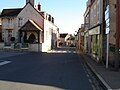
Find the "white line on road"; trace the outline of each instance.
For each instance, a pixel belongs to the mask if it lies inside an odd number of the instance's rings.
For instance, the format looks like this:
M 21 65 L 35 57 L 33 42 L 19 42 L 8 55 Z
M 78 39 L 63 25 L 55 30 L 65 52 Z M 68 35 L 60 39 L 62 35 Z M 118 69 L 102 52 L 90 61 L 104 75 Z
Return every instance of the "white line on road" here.
M 76 53 L 76 51 L 60 51 L 51 50 L 51 51 L 46 52 L 48 53 Z
M 10 61 L 4 61 L 0 63 L 0 67 L 1 66 L 12 62 Z

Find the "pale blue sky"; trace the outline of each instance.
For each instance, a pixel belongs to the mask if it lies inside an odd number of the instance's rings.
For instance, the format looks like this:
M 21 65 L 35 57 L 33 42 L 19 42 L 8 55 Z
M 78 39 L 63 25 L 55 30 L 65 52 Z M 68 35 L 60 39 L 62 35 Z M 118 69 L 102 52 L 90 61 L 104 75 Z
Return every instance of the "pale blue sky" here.
M 76 32 L 81 25 L 82 23 L 83 25 L 84 21 L 83 15 L 85 11 L 86 7 L 86 4 L 87 0 L 36 0 L 36 4 L 38 4 L 38 2 L 40 2 L 42 6 L 42 10 L 45 11 L 50 14 L 55 18 L 55 23 L 59 28 L 60 29 L 60 33 L 70 33 L 72 34 Z M 26 2 L 26 0 L 1 0 L 0 5 L 0 11 L 2 11 L 2 9 L 7 8 L 20 8 L 24 7 L 24 6 Z

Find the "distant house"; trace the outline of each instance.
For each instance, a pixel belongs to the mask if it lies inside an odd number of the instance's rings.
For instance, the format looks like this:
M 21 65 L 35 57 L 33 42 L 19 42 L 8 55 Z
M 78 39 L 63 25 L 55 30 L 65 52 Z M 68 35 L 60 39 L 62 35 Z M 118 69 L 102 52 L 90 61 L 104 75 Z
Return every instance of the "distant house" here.
M 71 35 L 73 34 L 68 34 L 65 38 L 66 46 L 75 46 L 75 38 Z
M 66 46 L 65 37 L 69 34 L 67 33 L 61 33 L 60 36 L 59 42 L 59 46 Z
M 85 42 L 84 37 L 84 31 L 85 31 L 84 27 L 80 27 L 82 28 L 79 28 L 78 33 L 78 41 L 77 45 L 78 43 L 78 48 L 82 51 L 84 52 L 85 51 L 85 47 L 84 42 Z
M 53 36 L 53 33 L 54 31 L 56 35 L 58 30 L 57 26 L 55 26 L 53 22 L 54 22 L 54 18 L 52 17 L 47 20 L 45 19 L 46 15 L 41 12 L 41 6 L 42 5 L 38 4 L 38 9 L 36 9 L 34 4 L 34 0 L 26 0 L 26 4 L 23 8 L 7 9 L 3 9 L 3 10 L 0 17 L 1 17 L 2 21 L 2 37 L 4 41 L 5 44 L 10 45 L 13 43 L 13 41 L 10 40 L 13 39 L 15 44 L 16 43 L 19 43 L 23 45 L 24 47 L 24 43 L 27 43 L 28 45 L 28 49 L 31 51 L 46 51 L 51 49 L 50 47 L 52 47 L 52 44 L 49 44 L 52 43 Z M 46 30 L 50 31 L 48 32 L 49 36 L 46 36 Z M 46 38 L 50 39 L 48 40 L 50 41 L 46 41 Z M 50 42 L 49 43 L 45 43 L 48 42 Z M 51 19 L 51 23 L 50 21 Z M 46 28 L 47 26 L 47 30 Z M 52 38 L 50 38 L 51 36 Z M 48 44 L 48 47 L 47 46 Z

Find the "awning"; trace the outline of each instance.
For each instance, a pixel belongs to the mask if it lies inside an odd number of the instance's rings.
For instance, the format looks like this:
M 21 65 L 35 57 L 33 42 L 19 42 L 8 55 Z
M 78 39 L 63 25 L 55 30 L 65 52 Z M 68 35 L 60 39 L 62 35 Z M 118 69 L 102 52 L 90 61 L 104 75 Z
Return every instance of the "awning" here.
M 32 20 L 28 20 L 20 29 L 20 31 L 43 31 L 43 29 Z

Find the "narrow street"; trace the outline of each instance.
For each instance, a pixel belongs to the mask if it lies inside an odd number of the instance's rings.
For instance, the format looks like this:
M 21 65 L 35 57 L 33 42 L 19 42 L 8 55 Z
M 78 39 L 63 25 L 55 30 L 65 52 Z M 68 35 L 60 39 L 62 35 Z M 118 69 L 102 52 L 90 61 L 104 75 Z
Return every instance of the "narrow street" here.
M 68 48 L 60 48 L 56 51 L 47 53 L 26 53 L 20 54 L 22 53 L 16 54 L 15 52 L 15 56 L 13 55 L 9 57 L 4 57 L 0 59 L 1 62 L 5 61 L 9 61 L 11 62 L 0 66 L 0 90 L 94 90 L 95 88 L 91 82 L 92 82 L 90 78 L 89 77 L 88 72 L 85 68 L 87 67 L 84 64 L 81 56 L 75 53 L 73 47 L 72 49 Z M 2 53 L 1 51 L 0 53 Z M 101 90 L 100 88 L 99 90 Z

